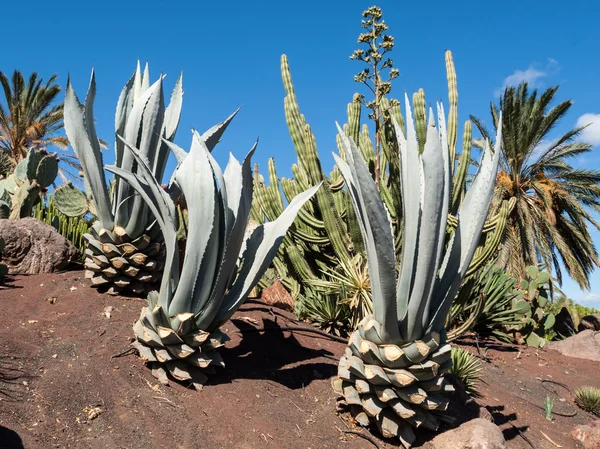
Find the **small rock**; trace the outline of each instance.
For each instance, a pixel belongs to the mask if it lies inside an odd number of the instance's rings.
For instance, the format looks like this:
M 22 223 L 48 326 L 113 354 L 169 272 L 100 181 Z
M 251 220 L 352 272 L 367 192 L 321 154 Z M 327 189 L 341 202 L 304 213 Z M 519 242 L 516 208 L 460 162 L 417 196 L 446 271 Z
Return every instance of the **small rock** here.
M 571 436 L 582 443 L 583 447 L 586 449 L 600 449 L 600 420 L 597 420 L 587 425 L 579 425 L 574 428 L 571 432 Z
M 111 313 L 113 309 L 113 307 L 111 306 L 107 306 L 106 308 L 105 306 L 103 313 L 106 318 L 110 318 L 111 317 Z
M 494 424 L 484 419 L 478 418 L 467 422 L 455 429 L 450 430 L 435 437 L 431 442 L 432 447 L 436 449 L 507 449 L 507 445 L 501 430 Z
M 295 302 L 293 298 L 290 294 L 285 288 L 279 281 L 275 281 L 272 285 L 262 290 L 261 300 L 268 304 L 285 310 L 292 311 L 294 307 Z
M 596 361 L 600 361 L 600 333 L 588 329 L 577 334 L 560 341 L 550 342 L 546 347 L 549 349 L 555 350 L 566 356 L 589 360 Z
M 600 331 L 600 314 L 591 314 L 593 315 L 588 315 L 582 318 L 578 326 L 578 331 L 580 332 L 588 329 L 595 331 Z

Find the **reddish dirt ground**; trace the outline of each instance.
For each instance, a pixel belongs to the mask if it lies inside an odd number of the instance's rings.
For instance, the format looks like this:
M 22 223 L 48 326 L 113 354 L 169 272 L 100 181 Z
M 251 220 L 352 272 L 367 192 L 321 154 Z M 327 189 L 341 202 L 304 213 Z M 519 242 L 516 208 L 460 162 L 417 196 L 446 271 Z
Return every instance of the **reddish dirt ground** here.
M 143 305 L 143 301 L 101 294 L 90 287 L 82 272 L 72 271 L 58 274 L 12 277 L 0 293 L 0 448 L 86 448 L 145 449 L 169 447 L 178 449 L 331 448 L 367 449 L 376 447 L 370 442 L 344 430 L 358 430 L 335 412 L 336 398 L 330 386 L 330 377 L 335 374 L 337 358 L 343 353 L 344 345 L 316 334 L 269 331 L 265 332 L 237 331 L 257 327 L 273 328 L 275 320 L 282 325 L 294 325 L 291 314 L 254 301 L 244 305 L 223 328 L 231 337 L 222 353 L 227 367 L 214 375 L 201 393 L 176 384 L 160 387 L 140 359 L 133 354 L 114 357 L 128 350 L 133 325 Z M 524 349 L 520 351 L 479 341 L 481 353 L 490 361 L 483 363 L 484 373 L 478 403 L 487 408 L 503 431 L 511 449 L 531 447 L 521 435 L 529 439 L 536 449 L 571 448 L 581 447 L 569 434 L 574 425 L 591 422 L 593 418 L 575 408 L 567 390 L 540 380 L 552 380 L 566 384 L 571 391 L 582 384 L 600 386 L 600 364 L 566 357 L 553 351 Z M 542 408 L 547 394 L 556 399 L 554 411 L 565 414 L 578 413 L 572 417 L 555 416 L 553 422 L 546 421 Z M 419 446 L 426 447 L 430 435 L 421 434 Z M 463 347 L 477 353 L 476 345 L 465 340 Z M 382 449 L 395 445 L 376 440 Z M 109 318 L 105 313 L 106 307 L 112 307 Z M 548 392 L 544 387 L 556 390 L 558 394 Z

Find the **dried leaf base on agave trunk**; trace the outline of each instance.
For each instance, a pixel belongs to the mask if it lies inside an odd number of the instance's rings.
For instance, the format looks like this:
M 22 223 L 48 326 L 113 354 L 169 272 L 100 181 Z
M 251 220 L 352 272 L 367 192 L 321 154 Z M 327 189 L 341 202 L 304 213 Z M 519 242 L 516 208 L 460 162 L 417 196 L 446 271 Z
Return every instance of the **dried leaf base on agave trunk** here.
M 219 366 L 224 367 L 224 363 L 217 349 L 230 339 L 227 335 L 218 330 L 207 332 L 196 328 L 194 314 L 190 313 L 178 314 L 169 321 L 161 306 L 157 305 L 158 296 L 156 292 L 151 292 L 148 298 L 149 306 L 143 308 L 140 317 L 133 327 L 136 338 L 132 345 L 139 353 L 141 358 L 148 363 L 153 375 L 164 385 L 168 384 L 170 378 L 183 382 L 188 382 L 197 390 L 201 390 L 207 379 L 207 375 L 216 373 L 214 367 Z
M 90 234 L 83 234 L 88 243 L 85 261 L 86 277 L 91 279 L 94 286 L 108 289 L 108 293 L 114 294 L 132 292 L 137 295 L 146 294 L 158 288 L 158 284 L 161 280 L 165 257 L 165 252 L 162 233 L 151 230 L 134 239 L 128 236 L 123 228 L 116 227 L 112 232 L 106 229 L 101 229 L 97 221 L 90 229 Z
M 445 336 L 433 331 L 420 340 L 399 346 L 391 344 L 382 344 L 380 326 L 373 316 L 366 316 L 351 336 L 344 355 L 340 359 L 337 378 L 332 381 L 334 390 L 341 395 L 340 404 L 342 408 L 347 407 L 355 420 L 362 426 L 376 425 L 385 438 L 398 437 L 408 448 L 416 439 L 412 428 L 422 428 L 430 430 L 437 430 L 441 422 L 452 422 L 452 418 L 443 412 L 447 410 L 449 401 L 445 396 L 453 392 L 455 388 L 442 375 L 451 369 L 451 348 L 445 341 Z

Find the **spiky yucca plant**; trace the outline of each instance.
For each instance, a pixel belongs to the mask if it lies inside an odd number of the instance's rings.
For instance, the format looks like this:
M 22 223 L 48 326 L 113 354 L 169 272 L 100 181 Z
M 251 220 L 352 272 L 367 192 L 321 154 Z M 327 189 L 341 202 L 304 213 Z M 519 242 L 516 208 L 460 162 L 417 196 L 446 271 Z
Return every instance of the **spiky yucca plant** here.
M 401 184 L 404 224 L 401 264 L 397 274 L 391 219 L 373 179 L 355 143 L 338 128 L 343 142 L 343 159 L 334 155 L 353 201 L 366 249 L 373 301 L 373 315 L 365 317 L 349 340 L 348 347 L 340 360 L 337 377 L 333 382 L 334 390 L 340 394 L 358 423 L 364 426 L 375 423 L 384 437 L 398 437 L 407 448 L 415 441 L 413 427 L 437 430 L 441 421 L 451 421 L 451 417 L 445 414 L 449 400 L 444 396 L 454 390 L 450 383 L 441 376 L 451 368 L 450 347 L 446 342 L 444 324 L 455 295 L 475 253 L 491 200 L 500 152 L 498 144 L 493 152 L 487 144 L 477 173 L 458 210 L 458 224 L 446 242 L 446 226 L 451 193 L 450 178 L 451 169 L 443 108 L 438 104 L 438 132 L 431 110 L 427 128 L 422 136 L 427 138 L 420 150 L 409 102 L 406 97 L 406 137 L 401 127 L 393 120 L 401 161 Z
M 163 383 L 168 383 L 168 377 L 181 381 L 188 381 L 199 390 L 215 367 L 224 364 L 217 350 L 227 338 L 219 329 L 238 308 L 269 266 L 288 228 L 305 202 L 309 200 L 321 184 L 298 194 L 275 221 L 256 227 L 246 239 L 245 233 L 250 214 L 253 191 L 253 180 L 250 160 L 256 146 L 249 152 L 242 165 L 231 155 L 224 173 L 211 155 L 204 138 L 194 131 L 193 142 L 189 154 L 169 142 L 180 163 L 172 182 L 183 193 L 188 211 L 188 228 L 185 255 L 180 275 L 177 236 L 178 225 L 176 208 L 170 196 L 158 183 L 147 158 L 133 143 L 123 141 L 140 168 L 134 173 L 113 165 L 106 168 L 132 185 L 146 202 L 156 218 L 164 236 L 166 248 L 165 272 L 159 292 L 151 292 L 138 320 L 133 327 L 136 339 L 133 345 L 150 365 L 153 374 Z
M 452 347 L 451 354 L 452 367 L 450 372 L 460 379 L 464 387 L 465 392 L 469 394 L 475 394 L 477 390 L 477 385 L 481 375 L 481 363 L 478 358 L 466 350 L 456 347 Z
M 87 277 L 91 278 L 93 285 L 108 288 L 109 292 L 131 291 L 135 293 L 142 293 L 147 291 L 160 280 L 164 262 L 163 238 L 155 219 L 145 202 L 126 181 L 119 179 L 109 188 L 105 176 L 100 144 L 96 133 L 93 108 L 96 94 L 95 76 L 93 71 L 84 107 L 79 101 L 70 83 L 67 86 L 64 107 L 64 126 L 68 139 L 82 166 L 87 195 L 71 184 L 67 184 L 56 190 L 54 197 L 56 204 L 60 211 L 69 216 L 81 216 L 90 211 L 97 217 L 89 232 L 84 236 L 88 242 L 85 263 Z M 151 86 L 148 66 L 142 74 L 138 63 L 137 69 L 122 91 L 118 101 L 115 122 L 115 132 L 137 147 L 147 161 L 153 175 L 160 182 L 163 177 L 170 152 L 167 143 L 173 140 L 179 123 L 182 103 L 182 77 L 178 77 L 168 108 L 165 104 L 163 92 L 163 76 Z M 131 153 L 127 152 L 122 141 L 117 139 L 115 143 L 115 165 L 127 171 L 137 172 L 138 168 Z

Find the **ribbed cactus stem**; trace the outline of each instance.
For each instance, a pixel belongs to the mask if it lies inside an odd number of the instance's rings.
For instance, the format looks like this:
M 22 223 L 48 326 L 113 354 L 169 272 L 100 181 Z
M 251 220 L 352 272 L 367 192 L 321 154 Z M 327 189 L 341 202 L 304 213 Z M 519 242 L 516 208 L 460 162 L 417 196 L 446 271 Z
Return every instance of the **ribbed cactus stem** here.
M 445 54 L 448 88 L 449 101 L 450 105 L 449 111 L 447 132 L 448 136 L 448 143 L 450 155 L 451 167 L 454 171 L 454 163 L 456 155 L 456 147 L 458 131 L 458 99 L 457 78 L 452 54 L 450 50 L 446 50 Z
M 451 204 L 450 209 L 452 213 L 456 213 L 466 190 L 466 179 L 471 161 L 472 135 L 472 123 L 468 120 L 464 124 L 463 143 L 462 150 L 457 171 L 455 173 L 453 180 Z
M 414 115 L 415 125 L 419 148 L 419 152 L 423 152 L 427 135 L 427 120 L 426 109 L 425 94 L 422 88 L 418 92 L 413 93 L 413 99 Z
M 295 99 L 295 93 L 288 62 L 287 57 L 285 54 L 281 56 L 281 70 L 282 78 L 285 90 L 287 95 Z
M 394 99 L 391 103 L 390 111 L 391 115 L 395 118 L 401 129 L 405 130 L 405 125 L 404 118 L 401 112 L 400 103 L 399 101 L 395 100 Z
M 500 243 L 505 232 L 508 218 L 516 202 L 516 198 L 512 197 L 511 200 L 504 200 L 496 216 L 496 226 L 492 232 L 487 233 L 485 244 L 477 249 L 477 250 L 466 273 L 467 277 L 472 275 L 485 266 L 498 252 Z
M 349 129 L 348 134 L 353 140 L 356 144 L 359 141 L 360 129 L 361 105 L 360 96 L 359 94 L 354 94 L 352 102 L 348 106 L 347 115 L 348 113 L 348 123 Z

